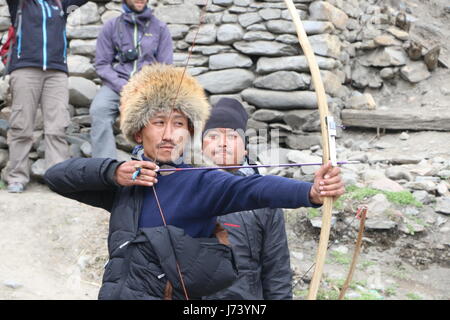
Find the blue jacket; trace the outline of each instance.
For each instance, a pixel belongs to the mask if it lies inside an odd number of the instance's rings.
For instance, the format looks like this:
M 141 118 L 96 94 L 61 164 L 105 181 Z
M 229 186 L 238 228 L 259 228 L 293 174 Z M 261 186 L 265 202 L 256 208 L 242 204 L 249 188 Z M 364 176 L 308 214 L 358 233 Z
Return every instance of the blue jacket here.
M 12 52 L 11 61 L 8 72 L 10 73 L 16 69 L 28 67 L 35 67 L 45 70 L 49 69 L 62 71 L 68 73 L 67 62 L 67 49 L 66 26 L 69 6 L 72 12 L 72 6 L 81 6 L 89 0 L 61 0 L 61 9 L 56 0 L 24 0 L 22 15 L 22 27 L 16 31 L 17 35 L 15 44 Z M 19 0 L 7 0 L 11 17 L 12 23 L 14 25 L 19 4 Z

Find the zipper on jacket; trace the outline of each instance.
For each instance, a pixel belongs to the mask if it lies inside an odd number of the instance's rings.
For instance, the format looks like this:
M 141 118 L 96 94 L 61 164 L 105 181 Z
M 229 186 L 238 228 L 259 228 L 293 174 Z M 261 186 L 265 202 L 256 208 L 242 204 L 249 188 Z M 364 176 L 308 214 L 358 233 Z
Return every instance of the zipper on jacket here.
M 45 6 L 47 10 L 48 17 L 51 18 L 52 18 L 52 15 L 51 10 L 47 2 L 44 2 Z
M 126 241 L 126 242 L 119 246 L 119 249 L 121 249 L 130 243 L 130 241 Z
M 66 29 L 65 27 L 63 31 L 64 47 L 63 57 L 64 59 L 64 63 L 67 63 L 67 38 Z
M 134 203 L 134 216 L 133 214 L 134 222 L 134 234 L 136 235 L 138 234 L 139 226 L 139 219 L 141 214 L 142 208 L 142 200 L 144 195 L 144 191 L 143 187 L 136 186 L 134 192 L 133 191 L 136 200 Z
M 16 19 L 20 19 L 14 23 L 17 24 L 16 36 L 17 44 L 17 57 L 19 60 L 21 56 L 22 42 L 22 31 L 23 25 L 22 27 L 23 13 L 23 3 L 19 3 L 19 7 L 16 12 Z
M 18 38 L 17 53 L 17 57 L 19 60 L 21 56 L 22 40 L 22 30 L 21 30 L 22 28 L 21 27 L 19 31 L 18 29 L 18 33 L 17 38 Z
M 47 67 L 47 30 L 46 26 L 47 22 L 46 20 L 47 18 L 45 10 L 45 7 L 43 3 L 43 0 L 38 0 L 40 5 L 41 5 L 43 18 L 43 23 L 42 27 L 43 33 L 43 70 L 46 71 Z
M 134 47 L 139 53 L 138 42 L 138 27 L 135 15 L 133 12 L 132 17 L 134 24 Z M 137 71 L 138 63 L 138 59 L 140 58 L 137 58 L 134 62 L 134 66 L 130 76 L 133 76 Z

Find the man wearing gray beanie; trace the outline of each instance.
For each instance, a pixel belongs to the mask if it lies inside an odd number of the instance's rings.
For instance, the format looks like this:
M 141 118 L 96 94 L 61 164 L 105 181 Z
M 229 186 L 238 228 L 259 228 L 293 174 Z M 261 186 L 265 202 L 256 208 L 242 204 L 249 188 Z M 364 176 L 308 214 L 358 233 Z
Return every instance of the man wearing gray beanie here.
M 206 297 L 206 299 L 220 300 L 292 300 L 292 275 L 290 267 L 290 259 L 283 213 L 281 209 L 264 208 L 231 213 L 217 218 L 228 232 L 230 242 L 233 248 L 236 262 L 239 272 L 239 277 L 231 286 L 211 296 Z M 222 98 L 213 106 L 210 117 L 205 125 L 203 144 L 203 153 L 219 166 L 235 166 L 244 164 L 246 160 L 245 132 L 247 126 L 248 114 L 240 102 L 236 99 Z M 233 169 L 232 174 L 239 176 L 249 176 L 259 173 L 254 169 Z

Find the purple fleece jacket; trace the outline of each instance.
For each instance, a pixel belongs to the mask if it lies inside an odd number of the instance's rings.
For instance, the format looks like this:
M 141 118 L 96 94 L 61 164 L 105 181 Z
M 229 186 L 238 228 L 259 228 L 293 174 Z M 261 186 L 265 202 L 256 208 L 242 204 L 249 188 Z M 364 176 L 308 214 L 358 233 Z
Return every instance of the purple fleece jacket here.
M 120 16 L 107 21 L 97 39 L 95 64 L 97 73 L 103 81 L 103 84 L 120 94 L 123 86 L 127 83 L 135 68 L 138 72 L 145 65 L 151 64 L 155 62 L 170 64 L 173 62 L 173 49 L 171 36 L 166 24 L 161 21 L 154 16 L 150 8 L 148 8 L 143 12 L 138 14 L 133 12 L 129 13 L 124 13 Z M 118 47 L 123 52 L 135 48 L 135 42 L 136 38 L 140 44 L 140 54 L 136 64 L 131 62 L 121 64 L 117 59 Z M 135 39 L 135 24 L 138 28 L 138 32 Z

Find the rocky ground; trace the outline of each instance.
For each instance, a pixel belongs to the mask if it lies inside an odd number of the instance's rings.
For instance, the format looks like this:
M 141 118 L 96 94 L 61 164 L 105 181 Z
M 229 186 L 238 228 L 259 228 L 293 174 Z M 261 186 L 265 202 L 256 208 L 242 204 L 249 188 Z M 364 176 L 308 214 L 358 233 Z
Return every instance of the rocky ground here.
M 376 139 L 376 133 L 350 131 L 345 134 L 346 140 L 361 144 L 372 140 L 372 144 L 383 148 L 370 147 L 363 152 L 368 162 L 377 162 L 368 166 L 360 165 L 359 169 L 348 166 L 342 170 L 348 185 L 356 185 L 361 188 L 348 187 L 348 193 L 342 204 L 337 202 L 333 221 L 331 241 L 324 278 L 325 284 L 319 296 L 330 299 L 336 298 L 349 269 L 359 225 L 359 221 L 353 218 L 357 208 L 363 204 L 369 207 L 363 244 L 363 250 L 359 258 L 352 288 L 348 291 L 347 299 L 448 299 L 450 295 L 449 285 L 450 267 L 449 263 L 450 225 L 448 217 L 450 206 L 448 199 L 448 177 L 434 181 L 447 184 L 445 196 L 440 196 L 437 191 L 413 190 L 420 185 L 416 182 L 429 180 L 429 176 L 420 175 L 432 167 L 448 170 L 450 163 L 448 133 L 430 132 L 410 133 L 407 140 L 402 140 L 402 133 L 389 133 Z M 311 210 L 300 209 L 288 212 L 288 231 L 292 253 L 292 261 L 298 282 L 295 291 L 298 299 L 305 296 L 308 282 L 312 273 L 305 275 L 315 258 L 319 229 L 321 222 L 319 214 Z M 414 204 L 405 198 L 403 204 L 396 204 L 391 199 L 373 190 L 378 188 L 384 190 L 392 190 L 394 194 L 414 195 L 413 199 L 420 199 L 421 204 Z M 407 161 L 422 163 L 419 165 L 392 165 L 396 160 Z
M 350 299 L 450 299 L 450 274 L 449 255 L 450 235 L 449 206 L 443 208 L 443 212 L 436 212 L 436 202 L 442 196 L 434 189 L 426 192 L 428 204 L 418 207 L 414 205 L 395 205 L 379 194 L 357 199 L 354 193 L 337 206 L 341 210 L 335 210 L 331 241 L 322 288 L 318 296 L 322 299 L 335 299 L 348 271 L 356 237 L 358 221 L 353 219 L 354 210 L 358 205 L 368 204 L 369 211 L 362 251 L 352 285 L 346 297 Z M 24 194 L 16 195 L 7 193 L 4 189 L 0 190 L 0 227 L 2 234 L 0 241 L 0 299 L 95 299 L 100 285 L 103 266 L 107 258 L 106 244 L 108 213 L 61 197 L 49 191 L 47 187 L 34 182 Z M 442 181 L 448 183 L 450 166 L 450 140 L 447 133 L 435 132 L 410 133 L 408 140 L 401 140 L 401 133 L 388 133 L 374 140 L 375 132 L 347 131 L 344 138 L 346 142 L 352 141 L 356 145 L 372 140 L 374 145 L 384 146 L 383 150 L 370 148 L 364 152 L 368 160 L 353 171 L 358 172 L 357 186 L 369 185 L 379 178 L 387 159 L 401 158 L 416 161 L 418 157 L 430 158 L 431 165 L 446 175 Z M 291 265 L 295 272 L 294 291 L 296 299 L 304 299 L 312 271 L 304 275 L 314 261 L 320 224 L 319 212 L 300 210 L 286 210 L 287 229 L 291 254 Z M 392 187 L 392 183 L 405 187 L 409 182 L 405 176 L 422 177 L 412 169 L 404 169 L 397 180 L 384 178 L 387 187 Z M 355 177 L 345 169 L 343 174 L 349 181 Z M 371 159 L 381 159 L 378 163 L 370 164 Z M 415 169 L 427 168 L 424 164 Z

